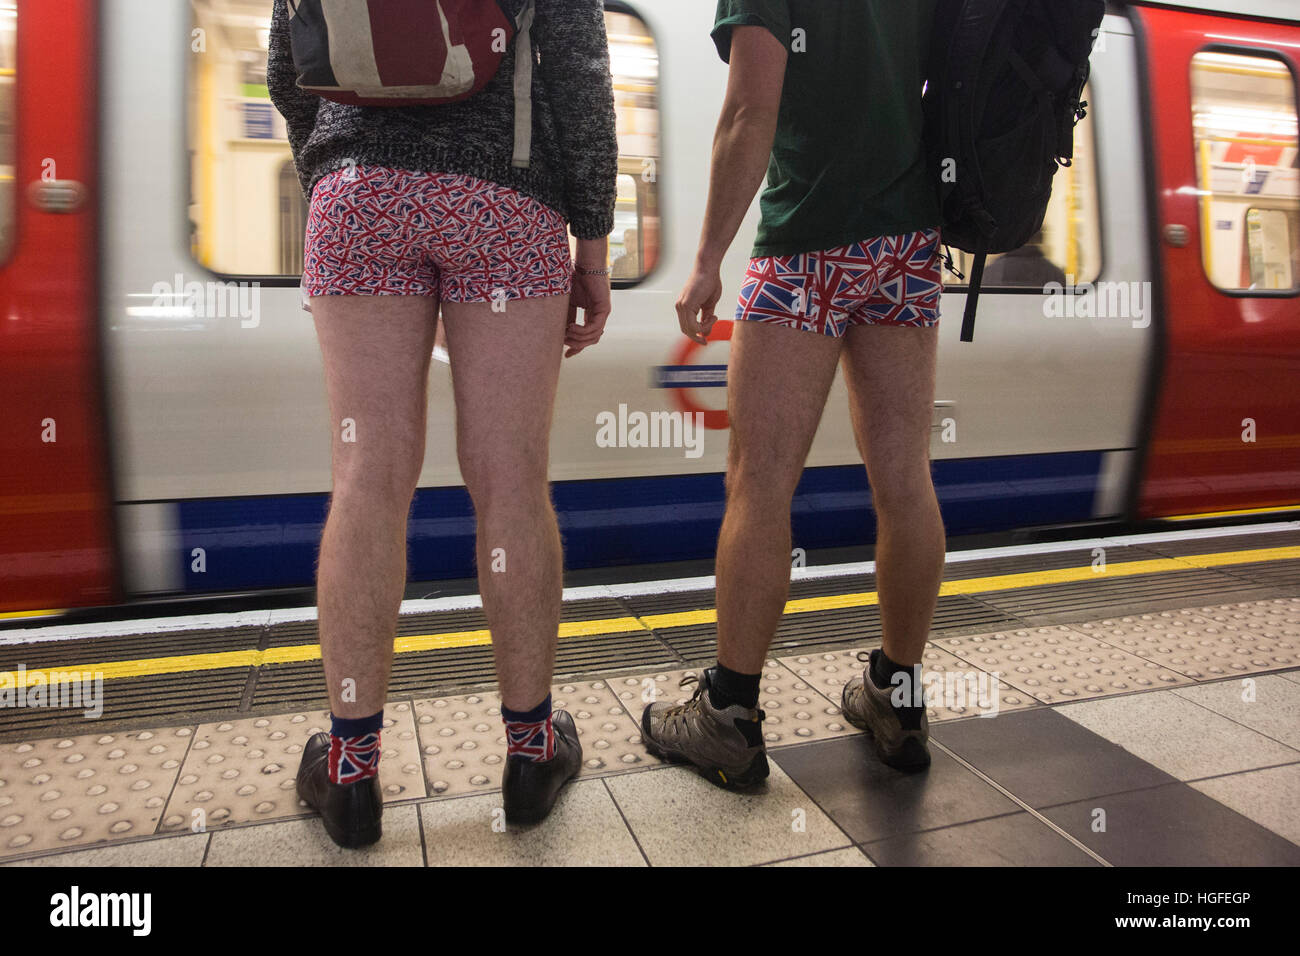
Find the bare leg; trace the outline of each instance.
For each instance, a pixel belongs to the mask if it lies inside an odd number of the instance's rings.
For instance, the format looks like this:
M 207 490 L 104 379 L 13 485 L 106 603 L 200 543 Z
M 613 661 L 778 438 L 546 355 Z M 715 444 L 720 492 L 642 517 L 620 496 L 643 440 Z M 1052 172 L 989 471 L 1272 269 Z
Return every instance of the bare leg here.
M 312 311 L 322 352 L 331 413 L 333 488 L 320 550 L 317 581 L 318 624 L 331 707 L 336 717 L 355 718 L 372 715 L 384 706 L 398 614 L 406 580 L 406 530 L 410 505 L 422 465 L 425 439 L 428 370 L 435 327 L 436 299 L 411 296 L 321 296 L 312 298 Z
M 733 338 L 728 384 L 731 437 L 727 476 L 727 507 L 719 539 L 716 564 L 719 649 L 719 662 L 726 668 L 745 674 L 760 673 L 788 597 L 791 563 L 790 507 L 833 380 L 842 342 L 828 336 L 745 321 L 737 325 Z
M 922 329 L 856 325 L 847 334 L 843 362 L 856 438 L 866 465 L 878 521 L 876 566 L 885 655 L 899 665 L 919 664 L 928 636 L 944 566 L 945 534 L 930 471 L 930 430 L 935 384 L 937 328 Z
M 443 317 L 451 363 L 457 415 L 457 448 L 461 471 L 476 509 L 478 582 L 491 632 L 499 686 L 505 707 L 526 712 L 542 702 L 549 692 L 559 623 L 562 588 L 561 542 L 548 484 L 549 438 L 567 316 L 568 296 L 539 299 L 511 300 L 504 312 L 493 312 L 491 303 L 443 303 Z

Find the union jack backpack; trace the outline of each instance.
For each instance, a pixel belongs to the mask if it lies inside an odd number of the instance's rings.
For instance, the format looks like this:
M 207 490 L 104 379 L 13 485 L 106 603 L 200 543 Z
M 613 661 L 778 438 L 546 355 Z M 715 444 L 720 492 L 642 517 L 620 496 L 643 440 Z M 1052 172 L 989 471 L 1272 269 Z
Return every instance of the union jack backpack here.
M 531 85 L 534 60 L 530 34 L 535 12 L 535 0 L 526 0 L 517 18 L 509 15 L 498 0 L 289 0 L 291 50 L 300 88 L 335 102 L 358 106 L 391 107 L 447 104 L 468 98 L 482 89 L 496 73 L 511 43 L 515 44 L 515 118 L 513 167 L 528 168 L 531 145 Z

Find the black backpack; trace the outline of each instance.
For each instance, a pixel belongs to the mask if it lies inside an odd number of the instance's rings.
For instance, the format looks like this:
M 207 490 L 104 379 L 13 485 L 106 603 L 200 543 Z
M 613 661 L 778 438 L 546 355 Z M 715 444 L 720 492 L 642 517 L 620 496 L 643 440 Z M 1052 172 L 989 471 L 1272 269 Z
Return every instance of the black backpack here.
M 971 341 L 986 257 L 1020 248 L 1042 228 L 1057 166 L 1068 166 L 1073 156 L 1074 127 L 1087 113 L 1081 94 L 1089 75 L 1091 50 L 1105 12 L 1105 0 L 938 0 L 929 75 L 924 101 L 928 158 L 940 184 L 944 243 L 975 255 L 960 340 Z

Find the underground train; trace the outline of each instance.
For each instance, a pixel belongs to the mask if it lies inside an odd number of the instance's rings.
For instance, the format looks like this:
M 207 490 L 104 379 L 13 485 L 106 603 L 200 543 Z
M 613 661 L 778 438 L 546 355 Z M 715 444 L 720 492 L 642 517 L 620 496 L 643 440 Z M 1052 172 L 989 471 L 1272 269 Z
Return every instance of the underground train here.
M 0 611 L 10 618 L 152 598 L 310 586 L 330 488 L 328 415 L 319 352 L 299 288 L 305 211 L 280 118 L 264 85 L 270 0 L 0 0 Z M 974 343 L 957 340 L 965 288 L 949 275 L 933 419 L 932 466 L 949 536 L 1229 513 L 1280 513 L 1300 507 L 1300 192 L 1297 165 L 1297 72 L 1300 68 L 1300 18 L 1288 0 L 1211 0 L 1203 3 L 1111 4 L 1096 42 L 1074 164 L 1059 171 L 1044 230 L 1016 256 L 1032 259 L 1044 282 L 1006 285 L 991 262 Z M 714 4 L 697 0 L 620 0 L 606 4 L 621 153 L 616 225 L 610 243 L 615 305 L 603 342 L 563 366 L 554 427 L 551 471 L 570 569 L 709 557 L 722 512 L 727 430 L 725 391 L 730 322 L 720 322 L 708 346 L 681 337 L 672 306 L 694 255 L 706 195 L 710 145 L 727 74 L 709 39 Z M 432 363 L 427 451 L 409 531 L 410 578 L 430 581 L 473 574 L 473 514 L 456 466 L 449 366 Z M 794 542 L 801 549 L 867 544 L 875 533 L 866 478 L 853 442 L 842 383 L 836 383 L 793 508 Z M 724 266 L 723 319 L 738 289 L 757 221 L 756 202 Z

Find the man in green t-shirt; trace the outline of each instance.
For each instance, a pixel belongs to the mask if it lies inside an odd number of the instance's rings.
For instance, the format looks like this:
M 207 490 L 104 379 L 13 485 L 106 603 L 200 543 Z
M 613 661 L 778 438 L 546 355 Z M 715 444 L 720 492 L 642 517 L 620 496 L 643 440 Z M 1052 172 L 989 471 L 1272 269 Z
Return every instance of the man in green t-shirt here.
M 768 775 L 758 700 L 760 674 L 788 595 L 791 551 L 790 507 L 839 362 L 843 363 L 857 442 L 865 460 L 878 522 L 876 561 L 884 645 L 843 692 L 844 717 L 872 735 L 879 758 L 900 770 L 929 766 L 928 734 L 919 667 L 938 593 L 946 546 L 943 525 L 930 475 L 929 449 L 941 285 L 938 194 L 923 154 L 921 97 L 936 0 L 719 0 L 713 39 L 731 72 L 714 142 L 709 197 L 694 271 L 675 305 L 683 333 L 705 343 L 722 290 L 720 265 L 767 170 L 758 235 L 738 302 L 728 381 L 731 435 L 726 510 L 717 552 L 718 664 L 704 672 L 695 696 L 683 707 L 652 703 L 642 715 L 643 738 L 653 754 L 694 763 L 712 782 L 734 789 L 758 783 Z

